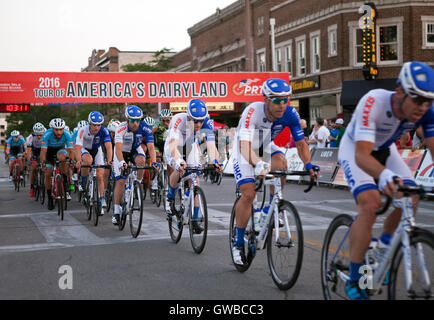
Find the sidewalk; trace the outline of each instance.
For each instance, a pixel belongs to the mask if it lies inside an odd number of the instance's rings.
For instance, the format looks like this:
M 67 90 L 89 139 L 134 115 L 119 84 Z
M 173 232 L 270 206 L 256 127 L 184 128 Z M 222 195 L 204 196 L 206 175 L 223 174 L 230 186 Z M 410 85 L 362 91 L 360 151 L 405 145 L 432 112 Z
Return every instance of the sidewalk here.
M 5 164 L 4 157 L 4 156 L 3 152 L 0 152 L 0 178 L 8 178 L 9 174 L 9 169 L 7 164 Z

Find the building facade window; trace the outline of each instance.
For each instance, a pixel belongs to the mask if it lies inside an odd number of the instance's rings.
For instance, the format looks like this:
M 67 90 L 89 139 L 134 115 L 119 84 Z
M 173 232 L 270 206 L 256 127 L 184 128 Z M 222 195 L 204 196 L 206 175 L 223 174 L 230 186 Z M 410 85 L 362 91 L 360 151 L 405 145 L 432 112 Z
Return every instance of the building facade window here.
M 257 35 L 259 36 L 264 34 L 265 17 L 263 16 L 262 16 L 258 18 L 257 23 Z
M 337 56 L 337 25 L 333 25 L 329 27 L 328 28 L 328 56 L 330 57 Z
M 285 48 L 285 70 L 287 73 L 288 71 L 291 77 L 292 75 L 292 45 L 287 45 Z
M 402 64 L 403 55 L 402 34 L 403 17 L 396 17 L 394 18 L 390 18 L 377 21 L 376 34 L 377 32 L 377 43 L 376 47 L 377 57 L 377 65 L 398 64 Z M 358 21 L 353 21 L 349 23 L 350 33 L 350 52 L 351 62 L 353 66 L 363 66 L 363 38 L 362 31 L 358 26 Z
M 434 16 L 423 16 L 421 17 L 422 25 L 422 49 L 430 49 L 434 48 Z
M 265 72 L 266 70 L 266 54 L 265 49 L 262 49 L 258 50 L 256 55 L 257 59 L 257 68 L 258 72 Z
M 310 34 L 311 54 L 311 69 L 312 73 L 315 73 L 320 72 L 320 35 L 319 31 L 317 31 Z
M 305 38 L 304 36 L 296 39 L 297 63 L 297 76 L 302 76 L 306 74 L 306 47 Z
M 275 71 L 281 72 L 283 71 L 282 64 L 282 50 L 283 49 L 280 48 L 276 49 L 276 66 L 277 70 Z

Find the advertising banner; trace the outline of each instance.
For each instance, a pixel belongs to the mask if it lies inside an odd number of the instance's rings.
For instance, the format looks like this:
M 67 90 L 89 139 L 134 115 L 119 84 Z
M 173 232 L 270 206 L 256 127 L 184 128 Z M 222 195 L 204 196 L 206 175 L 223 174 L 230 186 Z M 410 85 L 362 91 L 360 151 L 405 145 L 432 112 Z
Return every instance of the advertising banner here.
M 339 168 L 333 181 L 334 186 L 335 185 L 342 186 L 348 186 L 348 183 L 346 179 L 345 180 L 345 175 L 343 169 L 339 167 Z
M 289 74 L 284 72 L 274 73 L 269 72 L 259 73 L 143 73 L 136 72 L 132 73 L 124 73 L 50 72 L 0 72 L 0 103 L 120 103 L 185 102 L 196 97 L 202 99 L 206 102 L 250 102 L 262 100 L 261 88 L 264 81 L 271 77 L 280 78 L 289 81 Z
M 416 182 L 417 184 L 421 184 L 425 186 L 432 187 L 434 186 L 434 165 L 433 160 L 429 151 L 426 151 L 426 154 L 416 176 Z
M 318 182 L 331 183 L 337 166 L 338 156 L 338 148 L 314 148 L 311 160 L 312 164 L 319 165 L 321 169 L 320 178 L 319 176 Z
M 422 161 L 424 155 L 426 151 L 424 150 L 419 150 L 411 151 L 411 149 L 399 149 L 398 152 L 400 153 L 401 157 L 404 161 L 409 167 L 412 172 L 412 173 L 415 178 L 418 169 Z
M 304 164 L 301 160 L 298 155 L 297 148 L 288 148 L 286 152 L 286 161 L 287 159 L 288 170 L 295 171 L 303 171 L 304 169 Z M 296 181 L 300 180 L 300 176 L 287 176 L 287 180 L 292 180 Z

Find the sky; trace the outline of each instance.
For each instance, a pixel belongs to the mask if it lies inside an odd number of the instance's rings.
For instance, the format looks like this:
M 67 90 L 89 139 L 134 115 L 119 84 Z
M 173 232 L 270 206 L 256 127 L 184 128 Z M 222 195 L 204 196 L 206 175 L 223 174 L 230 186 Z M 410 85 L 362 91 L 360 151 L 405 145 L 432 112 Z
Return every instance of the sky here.
M 166 47 L 178 52 L 190 46 L 190 39 L 187 29 L 202 20 L 214 14 L 217 8 L 223 9 L 237 0 L 43 0 L 0 0 L 0 71 L 44 71 L 55 72 L 66 71 L 79 72 L 87 63 L 93 49 L 102 49 L 106 50 L 110 47 L 115 47 L 122 51 L 155 51 Z

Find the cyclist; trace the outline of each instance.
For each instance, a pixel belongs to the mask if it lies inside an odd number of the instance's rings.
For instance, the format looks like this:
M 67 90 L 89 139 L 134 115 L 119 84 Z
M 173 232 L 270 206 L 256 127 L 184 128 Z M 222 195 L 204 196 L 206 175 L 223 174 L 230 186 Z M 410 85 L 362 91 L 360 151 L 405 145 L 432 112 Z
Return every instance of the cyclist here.
M 151 117 L 147 115 L 144 119 L 144 121 L 152 130 L 152 131 L 154 138 L 154 148 L 157 156 L 157 149 L 155 146 L 155 138 L 154 131 L 157 127 L 156 121 Z M 151 182 L 151 191 L 153 195 L 154 196 L 157 191 L 158 187 L 158 183 L 157 176 L 154 171 L 153 173 L 152 171 L 150 178 Z M 146 138 L 145 136 L 142 143 L 142 147 L 145 152 L 148 160 L 149 156 L 148 151 L 146 147 Z
M 10 137 L 7 141 L 6 152 L 9 158 L 9 168 L 10 170 L 9 181 L 12 181 L 12 175 L 14 164 L 16 156 L 19 160 L 19 174 L 21 179 L 23 179 L 22 173 L 23 163 L 23 154 L 25 150 L 25 146 L 26 142 L 24 138 L 21 136 L 19 131 L 13 130 Z
M 29 197 L 35 197 L 35 191 L 36 167 L 40 160 L 40 154 L 42 143 L 42 137 L 46 130 L 46 129 L 42 123 L 38 122 L 34 124 L 32 134 L 28 137 L 27 142 L 27 150 L 28 148 L 27 157 L 27 161 L 30 168 L 30 190 Z
M 252 212 L 251 208 L 255 197 L 255 176 L 265 176 L 270 169 L 270 165 L 253 152 L 263 147 L 271 156 L 271 170 L 287 170 L 287 162 L 283 151 L 272 142 L 282 131 L 288 126 L 294 138 L 298 153 L 306 168 L 314 176 L 314 166 L 310 162 L 311 158 L 309 148 L 304 139 L 304 134 L 300 124 L 300 118 L 296 110 L 287 104 L 292 91 L 290 85 L 283 79 L 272 78 L 265 81 L 262 87 L 264 102 L 255 102 L 246 107 L 241 117 L 235 136 L 233 148 L 233 163 L 236 182 L 242 193 L 235 209 L 236 221 L 236 241 L 233 247 L 233 255 L 235 264 L 243 266 L 247 264 L 244 249 L 244 233 Z M 284 177 L 282 187 L 284 186 Z
M 350 280 L 346 286 L 346 292 L 350 299 L 369 299 L 367 292 L 359 287 L 358 282 L 361 276 L 359 270 L 363 263 L 365 254 L 368 249 L 371 239 L 373 225 L 376 219 L 376 212 L 381 206 L 380 191 L 390 196 L 396 191 L 393 181 L 394 176 L 400 177 L 402 184 L 411 185 L 415 184 L 412 172 L 400 156 L 394 142 L 403 134 L 422 125 L 428 147 L 434 157 L 434 108 L 432 104 L 434 97 L 434 70 L 426 64 L 419 62 L 407 62 L 403 66 L 398 77 L 396 91 L 390 91 L 379 89 L 372 90 L 362 97 L 357 106 L 341 142 L 338 157 L 340 165 L 344 170 L 349 187 L 357 204 L 358 215 L 350 230 L 349 236 L 350 246 Z M 386 245 L 399 223 L 402 209 L 396 209 L 385 220 L 381 239 Z M 412 201 L 415 208 L 418 198 L 415 196 Z M 378 187 L 375 181 L 378 180 Z
M 125 110 L 125 116 L 127 121 L 120 124 L 117 129 L 115 136 L 115 149 L 113 165 L 116 179 L 114 194 L 114 215 L 112 219 L 113 224 L 116 225 L 120 222 L 121 207 L 120 203 L 125 189 L 126 181 L 126 177 L 122 174 L 121 170 L 126 168 L 128 162 L 132 162 L 139 166 L 146 166 L 146 157 L 141 145 L 144 136 L 146 138 L 147 146 L 152 162 L 152 166 L 158 170 L 159 166 L 156 161 L 156 157 L 154 147 L 154 142 L 151 128 L 145 122 L 140 120 L 143 118 L 143 112 L 137 105 L 129 105 Z M 137 180 L 140 181 L 143 179 L 143 170 L 139 170 L 137 174 Z
M 104 155 L 101 145 L 104 144 L 107 151 L 107 160 L 110 165 L 113 158 L 111 141 L 109 132 L 106 127 L 102 126 L 104 119 L 103 115 L 97 111 L 93 111 L 89 113 L 88 120 L 89 125 L 83 127 L 78 131 L 75 151 L 77 160 L 76 165 L 77 169 L 80 170 L 81 165 L 104 165 Z M 108 208 L 104 197 L 105 184 L 104 181 L 104 168 L 98 168 L 96 171 L 96 176 L 98 181 L 99 191 L 99 205 L 104 209 Z M 79 187 L 80 191 L 84 190 L 90 170 L 88 167 L 81 170 L 81 179 Z M 101 215 L 104 215 L 104 210 L 101 210 Z
M 43 170 L 45 171 L 45 185 L 47 190 L 48 200 L 48 210 L 54 210 L 54 204 L 51 192 L 52 186 L 52 179 L 53 168 L 56 160 L 65 161 L 69 155 L 70 160 L 73 156 L 74 148 L 70 134 L 65 131 L 65 121 L 60 118 L 53 118 L 49 124 L 50 128 L 44 134 L 42 138 L 41 152 L 40 155 L 41 164 L 44 164 Z M 69 166 L 64 162 L 61 165 L 61 170 L 63 178 L 65 194 L 67 200 L 71 200 L 68 190 L 69 172 Z
M 213 121 L 208 116 L 208 111 L 204 102 L 199 99 L 191 99 L 187 105 L 187 112 L 175 115 L 170 122 L 168 130 L 168 137 L 165 142 L 164 153 L 167 159 L 169 175 L 169 188 L 166 206 L 167 210 L 167 214 L 172 215 L 175 211 L 174 205 L 176 192 L 179 182 L 180 175 L 184 174 L 186 163 L 183 157 L 178 150 L 178 146 L 182 147 L 186 146 L 187 164 L 197 166 L 201 164 L 200 159 L 200 152 L 197 140 L 200 135 L 201 130 L 206 132 L 208 149 L 211 150 L 210 157 L 220 173 L 221 167 L 218 161 L 216 152 Z M 199 209 L 198 204 L 195 203 L 193 219 L 198 218 Z M 201 228 L 197 224 L 195 220 L 194 228 L 196 233 L 199 233 Z

